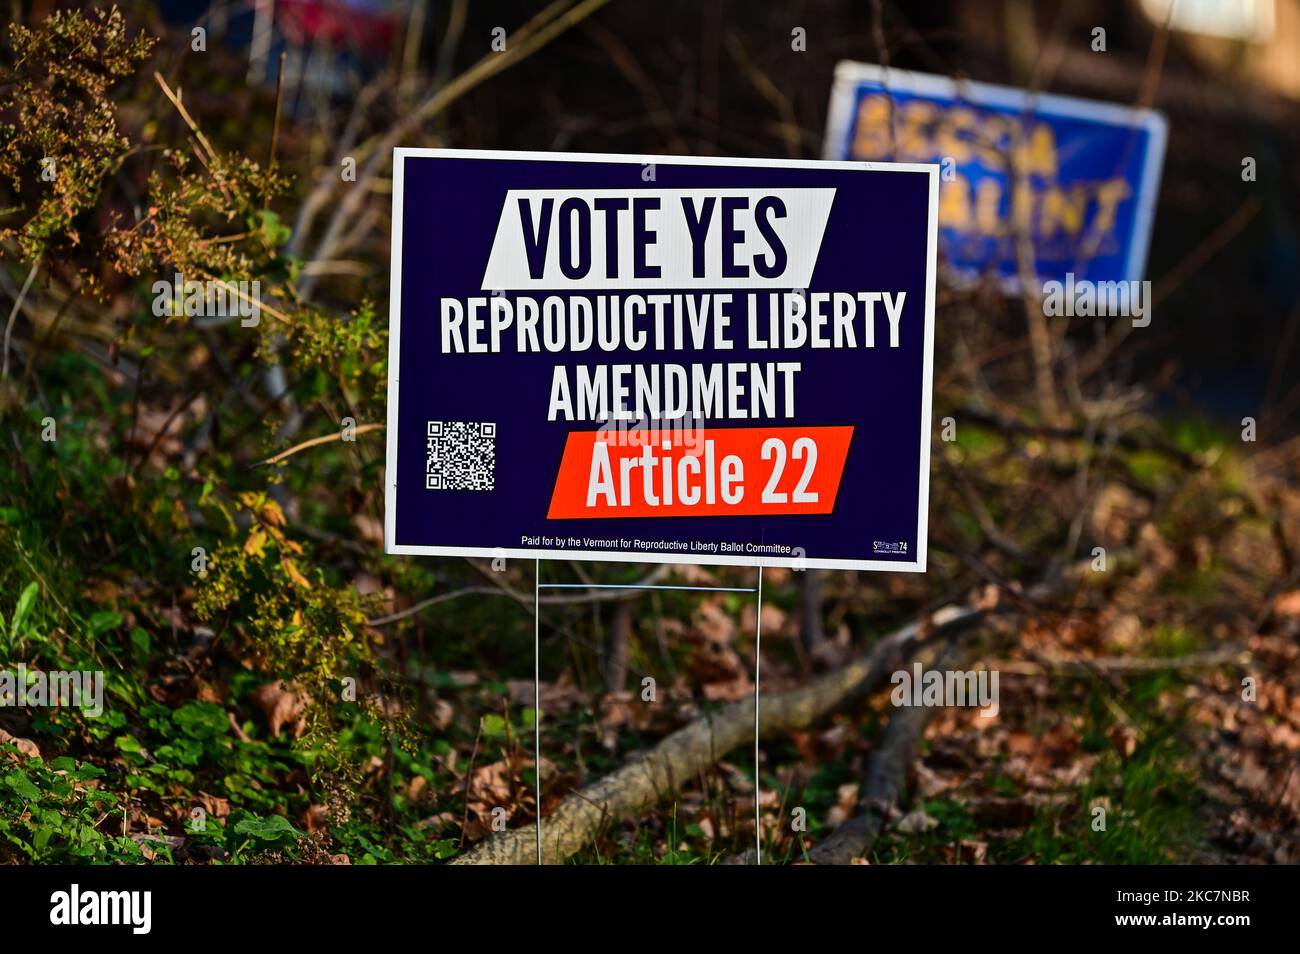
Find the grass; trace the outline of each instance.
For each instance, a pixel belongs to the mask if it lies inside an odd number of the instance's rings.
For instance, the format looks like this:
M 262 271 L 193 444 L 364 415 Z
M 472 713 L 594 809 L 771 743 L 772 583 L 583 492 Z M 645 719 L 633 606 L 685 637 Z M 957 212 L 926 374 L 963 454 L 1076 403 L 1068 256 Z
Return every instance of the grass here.
M 1172 681 L 1169 674 L 1162 673 L 1133 680 L 1120 708 L 1107 685 L 1091 681 L 1073 705 L 1061 705 L 1055 716 L 1067 721 L 1074 716 L 1082 717 L 1080 748 L 1096 757 L 1088 776 L 1079 786 L 1062 784 L 1052 793 L 1062 798 L 1035 810 L 1024 825 L 1000 831 L 986 831 L 972 814 L 966 799 L 949 797 L 914 804 L 939 823 L 931 830 L 907 836 L 888 831 L 875 846 L 871 861 L 883 864 L 960 862 L 965 855 L 954 848 L 964 841 L 985 841 L 988 863 L 1078 864 L 1083 863 L 1151 865 L 1195 861 L 1204 847 L 1205 834 L 1197 809 L 1206 798 L 1196 782 L 1190 746 L 1181 734 L 1181 719 L 1162 705 Z M 1031 790 L 1024 780 L 993 770 L 976 783 L 988 795 L 1024 800 Z M 1111 740 L 1120 726 L 1136 732 L 1136 747 L 1126 755 Z M 1189 638 L 1185 633 L 1170 634 L 1171 647 Z M 1102 821 L 1095 808 L 1105 808 L 1104 830 L 1095 829 Z

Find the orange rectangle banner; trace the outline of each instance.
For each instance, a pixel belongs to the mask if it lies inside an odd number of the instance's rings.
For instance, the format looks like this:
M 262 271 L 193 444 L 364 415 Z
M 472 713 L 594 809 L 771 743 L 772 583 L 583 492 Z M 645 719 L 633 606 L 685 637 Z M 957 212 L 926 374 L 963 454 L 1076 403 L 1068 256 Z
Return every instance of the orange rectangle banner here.
M 817 426 L 813 427 L 770 427 L 643 431 L 575 431 L 568 434 L 549 505 L 547 519 L 807 514 L 832 513 L 854 427 L 850 426 Z

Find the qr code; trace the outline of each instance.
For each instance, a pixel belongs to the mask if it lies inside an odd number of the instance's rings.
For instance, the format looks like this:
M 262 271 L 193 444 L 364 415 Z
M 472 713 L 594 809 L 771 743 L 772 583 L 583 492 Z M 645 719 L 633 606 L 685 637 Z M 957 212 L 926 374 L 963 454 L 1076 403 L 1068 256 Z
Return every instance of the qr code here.
M 491 491 L 495 489 L 495 452 L 496 424 L 492 422 L 429 421 L 427 425 L 426 490 L 470 490 Z

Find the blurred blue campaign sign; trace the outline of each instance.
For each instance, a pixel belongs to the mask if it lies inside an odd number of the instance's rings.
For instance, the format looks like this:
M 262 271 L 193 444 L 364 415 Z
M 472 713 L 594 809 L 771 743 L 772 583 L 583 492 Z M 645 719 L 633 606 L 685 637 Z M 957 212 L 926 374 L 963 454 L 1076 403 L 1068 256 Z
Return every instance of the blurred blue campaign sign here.
M 1007 292 L 1017 292 L 1026 273 L 1037 287 L 1049 280 L 1131 281 L 1143 279 L 1166 138 L 1166 120 L 1154 111 L 974 82 L 956 82 L 946 77 L 842 61 L 837 67 L 830 105 L 824 158 L 842 160 L 937 162 L 941 167 L 939 218 L 941 259 L 950 277 L 960 281 L 994 277 Z

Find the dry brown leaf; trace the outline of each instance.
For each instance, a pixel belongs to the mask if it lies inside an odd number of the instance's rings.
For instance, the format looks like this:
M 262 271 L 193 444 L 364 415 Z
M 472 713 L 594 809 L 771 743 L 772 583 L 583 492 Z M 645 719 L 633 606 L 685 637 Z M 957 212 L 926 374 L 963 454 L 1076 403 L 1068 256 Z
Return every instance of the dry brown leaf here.
M 703 686 L 703 697 L 709 701 L 733 701 L 753 695 L 753 682 L 747 675 L 741 675 L 731 680 L 711 682 Z
M 254 526 L 251 530 L 243 548 L 243 554 L 254 556 L 259 556 L 264 548 L 267 541 L 267 535 L 264 529 L 259 526 Z
M 384 530 L 382 521 L 367 514 L 359 513 L 353 516 L 353 522 L 359 534 L 361 542 L 371 544 L 377 547 L 382 547 L 384 540 Z
M 445 811 L 416 822 L 415 827 L 420 830 L 431 828 L 435 830 L 440 830 L 460 824 L 460 817 L 449 811 Z
M 1131 726 L 1117 723 L 1113 726 L 1108 734 L 1108 738 L 1117 751 L 1126 759 L 1136 751 L 1137 743 L 1137 734 Z
M 226 818 L 230 812 L 230 804 L 228 799 L 208 794 L 204 792 L 199 792 L 194 797 L 207 816 L 215 818 Z
M 778 635 L 783 629 L 787 621 L 787 614 L 777 606 L 769 602 L 765 602 L 762 609 L 762 633 L 764 637 Z M 755 630 L 755 608 L 752 604 L 745 604 L 741 611 L 741 617 L 740 630 L 749 633 Z
M 431 723 L 436 730 L 441 731 L 445 730 L 453 723 L 455 711 L 450 702 L 442 699 L 435 699 L 432 703 Z
M 11 744 L 17 747 L 20 754 L 29 758 L 40 758 L 41 754 L 38 746 L 30 740 L 14 736 L 0 728 L 0 744 Z M 11 761 L 19 761 L 18 757 L 10 754 Z
M 484 815 L 490 815 L 493 807 L 509 807 L 505 804 L 511 801 L 513 772 L 509 761 L 502 760 L 475 768 L 471 776 L 466 797 L 472 810 Z
M 838 786 L 837 791 L 837 801 L 827 814 L 826 823 L 833 827 L 838 827 L 856 815 L 857 804 L 860 790 L 858 783 L 848 783 Z
M 706 641 L 725 645 L 733 639 L 737 632 L 735 621 L 718 603 L 709 601 L 702 603 L 694 614 L 693 623 L 697 631 Z
M 300 587 L 304 589 L 311 589 L 311 585 L 307 578 L 301 573 L 293 560 L 286 557 L 282 557 L 280 562 L 282 567 L 293 582 Z
M 328 825 L 329 811 L 327 805 L 311 805 L 303 813 L 302 823 L 307 832 L 313 832 L 325 829 Z
M 1100 489 L 1089 517 L 1094 534 L 1108 544 L 1117 545 L 1127 540 L 1134 524 L 1147 518 L 1151 509 L 1150 503 L 1123 484 L 1111 483 Z
M 282 680 L 278 680 L 262 686 L 253 693 L 252 700 L 266 717 L 271 734 L 278 738 L 283 728 L 289 726 L 295 738 L 299 737 L 307 730 L 304 715 L 309 699 L 294 686 Z
M 1276 615 L 1284 617 L 1300 617 L 1300 589 L 1289 591 L 1278 596 L 1274 603 L 1273 610 Z
M 898 831 L 907 834 L 918 834 L 938 827 L 939 821 L 922 810 L 918 809 L 908 813 L 898 820 L 895 827 Z

